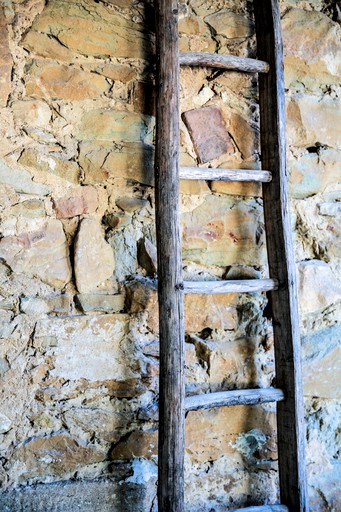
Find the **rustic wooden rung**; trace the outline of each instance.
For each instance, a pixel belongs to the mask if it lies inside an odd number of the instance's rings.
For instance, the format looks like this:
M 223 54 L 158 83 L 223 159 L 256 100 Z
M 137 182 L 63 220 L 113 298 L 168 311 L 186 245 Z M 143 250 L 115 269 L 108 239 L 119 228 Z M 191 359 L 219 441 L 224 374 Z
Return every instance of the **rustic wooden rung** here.
M 256 59 L 244 58 L 231 55 L 226 55 L 202 52 L 198 53 L 192 52 L 183 52 L 185 53 L 180 53 L 179 58 L 180 65 L 185 66 L 194 66 L 211 67 L 228 70 L 252 73 L 268 73 L 269 69 L 269 64 L 264 61 Z
M 284 399 L 284 394 L 282 390 L 270 387 L 271 388 L 257 389 L 253 389 L 235 390 L 219 392 L 190 396 L 185 399 L 185 407 L 186 411 L 209 409 L 217 407 L 243 405 L 254 405 L 264 403 L 280 401 Z
M 212 294 L 235 293 L 243 293 L 262 292 L 276 290 L 278 287 L 278 282 L 274 279 L 253 279 L 251 280 L 236 280 L 214 281 L 185 281 L 183 284 L 184 292 L 190 294 Z
M 224 181 L 249 182 L 270 182 L 272 178 L 271 172 L 264 170 L 233 169 L 210 168 L 188 167 L 180 167 L 180 179 L 199 180 Z
M 289 509 L 284 505 L 279 505 L 281 504 L 277 505 L 273 505 L 253 506 L 249 507 L 240 509 L 236 509 L 230 512 L 289 512 Z

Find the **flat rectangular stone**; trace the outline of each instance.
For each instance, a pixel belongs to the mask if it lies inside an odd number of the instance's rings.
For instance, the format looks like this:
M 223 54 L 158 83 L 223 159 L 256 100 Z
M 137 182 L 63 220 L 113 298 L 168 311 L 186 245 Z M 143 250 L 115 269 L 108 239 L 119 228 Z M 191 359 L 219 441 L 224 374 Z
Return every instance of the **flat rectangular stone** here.
M 87 312 L 96 311 L 108 313 L 116 313 L 120 312 L 124 310 L 125 300 L 124 294 L 107 295 L 101 294 L 88 294 L 84 293 L 77 295 L 77 300 L 82 308 L 83 312 Z
M 187 127 L 189 132 L 196 152 L 201 163 L 205 163 L 222 155 L 232 153 L 234 149 L 231 137 L 227 131 L 221 112 L 218 108 L 209 106 L 185 112 L 182 116 L 183 120 Z

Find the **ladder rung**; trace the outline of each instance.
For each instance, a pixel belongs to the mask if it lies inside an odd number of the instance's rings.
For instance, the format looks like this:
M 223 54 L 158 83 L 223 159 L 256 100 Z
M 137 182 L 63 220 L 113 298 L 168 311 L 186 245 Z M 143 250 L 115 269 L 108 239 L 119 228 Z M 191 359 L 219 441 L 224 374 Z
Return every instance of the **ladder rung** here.
M 253 506 L 249 507 L 240 509 L 236 509 L 230 512 L 289 512 L 289 509 L 284 505 L 279 505 L 281 504 L 277 505 L 273 505 Z
M 180 53 L 179 58 L 180 65 L 187 66 L 196 66 L 211 67 L 229 70 L 253 73 L 267 73 L 269 70 L 269 65 L 267 62 L 256 59 L 244 58 L 231 55 L 225 55 L 213 53 L 199 52 L 201 53 L 189 52 L 183 52 L 185 53 Z
M 198 180 L 224 181 L 249 182 L 270 182 L 272 178 L 271 172 L 264 170 L 233 169 L 208 168 L 190 167 L 180 167 L 180 173 L 179 175 L 181 179 Z
M 283 401 L 285 395 L 281 389 L 271 388 L 236 390 L 219 392 L 190 396 L 185 399 L 185 407 L 186 411 L 191 411 L 195 410 L 208 409 L 225 406 L 248 405 L 254 405 L 262 403 Z
M 236 280 L 214 281 L 185 281 L 183 284 L 185 293 L 196 294 L 211 294 L 234 293 L 263 292 L 278 289 L 278 282 L 274 279 L 253 279 L 251 280 Z

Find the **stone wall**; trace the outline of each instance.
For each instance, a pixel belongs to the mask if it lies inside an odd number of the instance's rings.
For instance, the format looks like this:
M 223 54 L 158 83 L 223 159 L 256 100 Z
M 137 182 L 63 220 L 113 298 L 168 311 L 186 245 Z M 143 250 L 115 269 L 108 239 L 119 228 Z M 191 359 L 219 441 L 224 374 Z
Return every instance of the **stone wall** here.
M 1 0 L 0 5 L 0 193 L 1 223 L 0 256 L 0 368 L 1 390 L 0 423 L 0 507 L 3 512 L 156 511 L 158 384 L 158 332 L 156 292 L 140 279 L 156 274 L 153 172 L 154 102 L 154 12 L 151 0 Z M 299 286 L 308 451 L 309 491 L 312 511 L 340 511 L 340 373 L 341 298 L 340 207 L 341 191 L 340 10 L 332 0 L 282 0 L 287 102 L 288 171 Z M 186 421 L 186 511 L 219 512 L 249 504 L 274 503 L 278 498 L 274 405 L 190 412 Z M 274 378 L 272 331 L 264 294 L 186 297 L 187 393 L 270 385 Z M 256 278 L 267 276 L 261 192 L 259 185 L 183 181 L 181 188 L 184 275 L 187 279 Z M 203 69 L 184 69 L 181 73 L 181 165 L 260 168 L 256 76 Z M 188 0 L 180 2 L 180 46 L 182 51 L 208 51 L 255 57 L 255 38 L 251 2 L 244 0 Z

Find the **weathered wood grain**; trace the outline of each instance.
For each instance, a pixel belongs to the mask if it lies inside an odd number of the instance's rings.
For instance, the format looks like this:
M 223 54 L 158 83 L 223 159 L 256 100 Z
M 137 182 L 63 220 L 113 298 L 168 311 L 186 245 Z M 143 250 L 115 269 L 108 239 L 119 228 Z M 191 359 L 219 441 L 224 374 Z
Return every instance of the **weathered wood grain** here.
M 308 508 L 306 484 L 305 451 L 305 437 L 301 367 L 301 355 L 294 255 L 291 237 L 291 228 L 287 189 L 286 152 L 285 103 L 283 65 L 283 54 L 278 0 L 257 0 L 254 4 L 258 52 L 258 57 L 270 63 L 270 72 L 259 76 L 261 146 L 262 165 L 272 172 L 272 181 L 263 185 L 263 192 L 265 223 L 270 276 L 275 276 L 279 282 L 278 290 L 271 292 L 275 347 L 276 373 L 276 386 L 284 391 L 286 399 L 277 405 L 278 447 L 279 453 L 279 469 L 281 502 L 289 508 L 290 512 L 306 512 Z
M 155 177 L 157 247 L 159 284 L 158 289 L 159 309 L 160 363 L 158 479 L 158 511 L 163 512 L 183 512 L 184 508 L 184 350 L 183 292 L 180 285 L 182 281 L 182 264 L 180 234 L 179 203 L 179 170 L 178 166 L 179 146 L 179 66 L 178 54 L 178 6 L 176 0 L 156 0 L 157 74 Z
M 190 294 L 212 294 L 235 293 L 243 293 L 262 292 L 276 290 L 278 282 L 274 279 L 253 279 L 251 280 L 237 280 L 215 281 L 184 281 L 183 286 L 184 292 Z
M 212 168 L 188 167 L 180 167 L 180 179 L 199 180 L 224 181 L 253 182 L 267 182 L 271 181 L 271 172 L 264 170 L 232 169 Z
M 217 407 L 243 405 L 254 405 L 271 402 L 277 402 L 284 399 L 284 395 L 282 390 L 274 388 L 266 388 L 262 389 L 253 389 L 235 390 L 211 393 L 191 396 L 185 399 L 185 407 L 186 411 L 209 409 Z
M 269 65 L 267 62 L 255 59 L 246 58 L 229 55 L 202 52 L 198 53 L 192 52 L 180 53 L 179 60 L 182 66 L 194 66 L 210 67 L 228 70 L 250 73 L 267 73 L 269 70 Z

